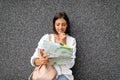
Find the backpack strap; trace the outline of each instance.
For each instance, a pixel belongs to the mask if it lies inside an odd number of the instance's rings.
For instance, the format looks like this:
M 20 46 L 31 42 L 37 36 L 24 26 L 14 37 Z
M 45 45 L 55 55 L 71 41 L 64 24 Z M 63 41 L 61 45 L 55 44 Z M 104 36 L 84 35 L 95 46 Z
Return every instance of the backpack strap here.
M 52 37 L 50 33 L 49 35 L 49 40 L 51 43 L 51 37 Z

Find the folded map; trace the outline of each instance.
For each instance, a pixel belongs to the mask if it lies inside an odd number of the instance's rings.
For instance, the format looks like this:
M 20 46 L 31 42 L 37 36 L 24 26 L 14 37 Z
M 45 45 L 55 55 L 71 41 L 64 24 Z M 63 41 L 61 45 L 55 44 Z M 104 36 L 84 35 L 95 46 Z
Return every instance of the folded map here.
M 42 45 L 42 47 L 46 53 L 47 53 L 51 56 L 49 57 L 55 57 L 53 58 L 57 57 L 61 57 L 66 58 L 66 57 L 70 58 L 72 56 L 73 50 L 70 46 L 66 45 L 61 45 L 61 44 L 48 41 L 45 40 Z

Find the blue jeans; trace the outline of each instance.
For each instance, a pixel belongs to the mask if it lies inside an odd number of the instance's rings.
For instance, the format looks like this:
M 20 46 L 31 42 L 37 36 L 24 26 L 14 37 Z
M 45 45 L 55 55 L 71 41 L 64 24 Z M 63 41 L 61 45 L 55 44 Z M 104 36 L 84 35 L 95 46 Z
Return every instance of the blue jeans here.
M 63 75 L 59 75 L 57 79 L 58 80 L 68 80 L 68 78 L 67 77 Z

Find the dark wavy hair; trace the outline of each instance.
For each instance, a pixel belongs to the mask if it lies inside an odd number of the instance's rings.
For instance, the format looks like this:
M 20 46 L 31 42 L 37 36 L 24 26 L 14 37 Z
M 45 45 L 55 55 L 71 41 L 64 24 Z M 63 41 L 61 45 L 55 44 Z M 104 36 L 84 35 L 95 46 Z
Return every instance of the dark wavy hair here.
M 67 28 L 65 32 L 67 34 L 71 33 L 70 32 L 70 24 L 69 19 L 66 13 L 64 12 L 58 12 L 60 13 L 56 13 L 53 19 L 53 29 L 54 33 L 58 34 L 55 28 L 55 24 L 56 20 L 61 18 L 65 19 L 65 20 L 67 23 Z

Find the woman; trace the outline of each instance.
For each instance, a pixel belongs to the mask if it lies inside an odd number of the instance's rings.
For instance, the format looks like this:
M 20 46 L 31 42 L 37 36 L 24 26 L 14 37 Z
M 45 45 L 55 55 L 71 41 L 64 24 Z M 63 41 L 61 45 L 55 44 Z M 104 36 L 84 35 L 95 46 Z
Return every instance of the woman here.
M 56 64 L 54 64 L 54 68 L 56 69 L 57 73 L 57 80 L 74 80 L 74 77 L 73 77 L 71 68 L 74 66 L 75 62 L 76 55 L 75 57 L 76 49 L 76 42 L 75 38 L 72 37 L 68 35 L 70 31 L 70 25 L 68 17 L 66 13 L 65 12 L 61 12 L 59 13 L 58 13 L 54 16 L 53 21 L 53 26 L 54 34 L 50 34 L 51 36 L 51 41 L 55 43 L 59 43 L 63 45 L 68 45 L 72 47 L 73 49 L 73 56 L 72 54 L 71 58 L 67 59 L 56 59 Z M 45 58 L 39 58 L 38 53 L 38 48 L 42 48 L 41 46 L 44 40 L 50 41 L 49 40 L 49 34 L 45 34 L 40 40 L 38 44 L 38 46 L 35 51 L 32 57 L 31 58 L 31 63 L 33 66 L 37 66 L 41 64 L 45 64 L 48 63 L 49 60 Z

